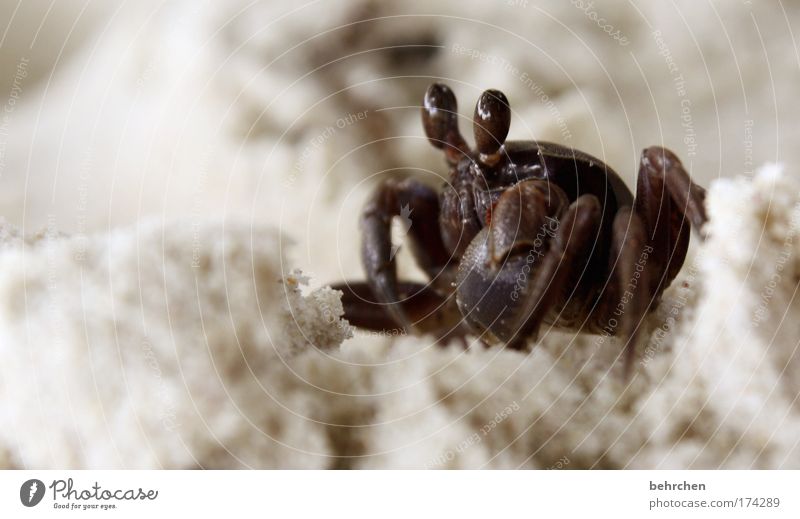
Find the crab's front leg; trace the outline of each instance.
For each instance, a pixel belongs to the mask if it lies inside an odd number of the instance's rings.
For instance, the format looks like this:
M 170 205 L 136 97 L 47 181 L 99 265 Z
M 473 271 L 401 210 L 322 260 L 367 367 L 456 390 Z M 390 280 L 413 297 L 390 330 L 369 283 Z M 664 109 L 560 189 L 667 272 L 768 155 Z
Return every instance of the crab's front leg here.
M 389 307 L 399 307 L 400 312 L 411 322 L 414 331 L 432 334 L 444 343 L 450 338 L 462 338 L 468 330 L 462 323 L 461 317 L 451 299 L 442 295 L 429 284 L 398 282 L 399 301 L 387 305 L 377 300 L 369 284 L 363 282 L 343 282 L 332 287 L 343 292 L 342 301 L 345 319 L 352 325 L 358 328 L 374 331 L 389 335 L 398 335 L 406 332 L 405 328 L 401 326 L 388 310 Z
M 510 348 L 522 349 L 528 340 L 537 336 L 539 327 L 546 314 L 573 295 L 572 290 L 583 272 L 596 240 L 601 211 L 599 202 L 594 195 L 583 195 L 571 204 L 559 187 L 544 180 L 527 180 L 514 185 L 502 194 L 492 211 L 490 225 L 477 236 L 463 257 L 458 274 L 458 301 L 461 312 L 477 331 L 488 332 L 487 339 L 493 342 L 505 342 Z
M 511 328 L 515 335 L 513 344 L 524 344 L 530 339 L 538 338 L 540 327 L 548 312 L 556 308 L 563 309 L 572 297 L 580 298 L 581 294 L 575 293 L 581 281 L 585 276 L 589 278 L 596 274 L 590 268 L 590 259 L 598 245 L 602 209 L 598 198 L 590 193 L 578 197 L 566 210 L 553 234 L 552 243 L 542 260 L 541 267 L 522 292 L 521 303 L 515 314 L 515 319 Z

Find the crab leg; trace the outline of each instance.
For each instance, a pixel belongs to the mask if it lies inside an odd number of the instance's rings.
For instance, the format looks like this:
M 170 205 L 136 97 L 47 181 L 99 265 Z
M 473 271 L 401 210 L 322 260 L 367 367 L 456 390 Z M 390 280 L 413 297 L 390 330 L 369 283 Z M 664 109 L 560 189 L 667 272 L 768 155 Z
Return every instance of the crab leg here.
M 587 194 L 581 196 L 571 204 L 561 219 L 549 249 L 544 256 L 540 267 L 534 274 L 523 294 L 523 303 L 517 316 L 515 336 L 509 346 L 513 347 L 530 338 L 536 339 L 541 324 L 548 312 L 558 305 L 565 303 L 572 296 L 571 287 L 577 286 L 577 279 L 584 275 L 591 275 L 584 272 L 594 248 L 601 217 L 601 205 L 594 195 Z
M 613 223 L 610 262 L 611 277 L 602 308 L 603 312 L 602 329 L 619 337 L 623 341 L 625 352 L 624 367 L 625 379 L 629 377 L 645 316 L 656 295 L 651 280 L 656 267 L 653 263 L 653 249 L 649 242 L 645 224 L 639 214 L 627 206 L 618 211 Z
M 460 326 L 461 316 L 455 306 L 446 296 L 442 296 L 429 285 L 402 282 L 397 285 L 401 300 L 393 305 L 402 307 L 402 312 L 411 322 L 415 330 L 425 333 L 431 333 L 440 335 L 439 339 L 463 336 L 467 329 Z M 342 301 L 345 317 L 352 326 L 394 335 L 406 332 L 396 321 L 388 310 L 388 306 L 377 301 L 368 283 L 362 282 L 348 283 L 344 282 L 331 287 L 343 292 Z
M 643 180 L 651 183 L 663 182 L 675 209 L 687 218 L 699 233 L 707 220 L 704 202 L 706 194 L 705 189 L 693 182 L 676 155 L 668 149 L 658 146 L 654 146 L 644 150 L 642 157 L 639 178 L 640 184 Z M 639 186 L 637 186 L 637 203 L 639 198 Z
M 611 285 L 604 302 L 604 321 L 616 324 L 615 334 L 623 340 L 626 348 L 625 369 L 626 378 L 630 375 L 645 316 L 649 310 L 657 305 L 660 295 L 676 276 L 684 261 L 688 248 L 690 230 L 687 220 L 699 231 L 707 219 L 704 206 L 705 190 L 693 182 L 677 157 L 665 148 L 654 146 L 643 151 L 637 182 L 637 189 L 634 208 L 622 208 L 615 218 L 612 234 L 611 268 L 612 274 Z
M 367 281 L 377 301 L 387 306 L 386 310 L 396 322 L 408 331 L 412 325 L 402 306 L 394 304 L 402 301 L 398 283 L 395 256 L 396 250 L 391 243 L 391 222 L 394 217 L 402 216 L 412 252 L 418 265 L 434 280 L 447 264 L 450 258 L 444 247 L 438 225 L 439 215 L 439 203 L 437 194 L 433 189 L 413 179 L 387 180 L 378 186 L 363 213 L 361 223 L 363 239 L 362 246 L 362 260 L 367 276 Z

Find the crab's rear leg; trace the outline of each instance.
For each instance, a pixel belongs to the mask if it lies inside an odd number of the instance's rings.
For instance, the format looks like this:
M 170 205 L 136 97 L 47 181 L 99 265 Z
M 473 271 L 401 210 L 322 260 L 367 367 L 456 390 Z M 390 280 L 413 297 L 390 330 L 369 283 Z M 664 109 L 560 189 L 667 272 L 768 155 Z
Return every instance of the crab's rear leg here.
M 406 331 L 412 331 L 418 324 L 411 315 L 420 313 L 409 311 L 413 305 L 421 305 L 423 309 L 435 303 L 444 304 L 450 283 L 446 270 L 450 257 L 443 244 L 439 227 L 439 202 L 437 193 L 431 188 L 413 179 L 390 179 L 378 186 L 364 209 L 361 222 L 362 240 L 362 260 L 367 278 L 366 283 L 374 297 L 370 298 L 359 297 L 364 288 L 357 284 L 342 283 L 333 288 L 345 291 L 347 306 L 344 316 L 363 328 L 385 329 L 391 323 Z M 391 222 L 396 217 L 401 217 L 411 251 L 417 263 L 432 281 L 430 288 L 402 284 L 398 281 L 396 261 L 397 247 L 391 243 Z M 371 326 L 368 316 L 383 315 Z
M 645 222 L 639 214 L 628 206 L 620 209 L 615 216 L 612 226 L 612 234 L 609 269 L 611 274 L 600 309 L 603 317 L 599 325 L 605 333 L 620 337 L 624 346 L 624 375 L 627 380 L 630 375 L 638 341 L 644 326 L 644 318 L 656 297 L 653 280 L 658 269 L 656 256 L 648 236 Z
M 658 146 L 653 146 L 643 150 L 638 182 L 649 181 L 651 194 L 656 194 L 654 188 L 658 188 L 662 182 L 673 207 L 677 214 L 688 219 L 697 231 L 702 231 L 702 227 L 707 220 L 705 205 L 705 189 L 694 183 L 676 155 L 668 149 Z M 639 199 L 638 185 L 637 187 L 637 203 Z
M 633 209 L 624 208 L 619 211 L 614 221 L 611 260 L 612 279 L 605 301 L 605 320 L 618 326 L 615 332 L 626 344 L 625 374 L 630 375 L 637 345 L 644 327 L 643 318 L 659 301 L 662 293 L 674 279 L 684 262 L 688 248 L 690 227 L 700 230 L 706 221 L 705 190 L 693 182 L 675 154 L 663 147 L 651 147 L 644 150 L 638 175 L 636 197 Z

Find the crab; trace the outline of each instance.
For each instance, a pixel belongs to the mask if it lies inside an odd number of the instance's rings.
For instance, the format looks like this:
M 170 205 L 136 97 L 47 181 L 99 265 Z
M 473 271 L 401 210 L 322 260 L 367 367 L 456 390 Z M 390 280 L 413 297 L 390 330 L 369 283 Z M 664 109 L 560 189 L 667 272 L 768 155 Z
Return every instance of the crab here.
M 476 103 L 473 120 L 475 148 L 471 148 L 459 132 L 456 97 L 448 86 L 435 82 L 426 91 L 421 112 L 424 130 L 430 144 L 443 151 L 449 170 L 449 179 L 439 191 L 414 178 L 389 178 L 376 187 L 361 215 L 362 259 L 366 281 L 338 283 L 333 287 L 343 292 L 344 317 L 356 327 L 382 332 L 432 334 L 441 342 L 473 336 L 487 345 L 498 344 L 520 351 L 537 340 L 543 324 L 564 329 L 620 337 L 627 350 L 627 371 L 643 326 L 643 318 L 656 307 L 663 292 L 676 276 L 686 257 L 692 226 L 700 233 L 706 218 L 704 189 L 693 182 L 676 155 L 662 146 L 647 147 L 641 155 L 635 198 L 618 174 L 596 157 L 565 146 L 543 141 L 506 141 L 512 116 L 508 99 L 500 90 L 484 90 Z M 413 258 L 430 281 L 423 283 L 399 281 L 391 233 L 392 219 L 402 216 L 408 222 L 407 238 Z

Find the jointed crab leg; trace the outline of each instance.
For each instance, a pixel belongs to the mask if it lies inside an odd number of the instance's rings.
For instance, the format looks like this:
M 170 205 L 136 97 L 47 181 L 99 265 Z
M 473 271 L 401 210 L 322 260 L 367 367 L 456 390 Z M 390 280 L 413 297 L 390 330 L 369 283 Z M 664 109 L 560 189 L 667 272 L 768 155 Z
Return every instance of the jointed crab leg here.
M 651 282 L 656 265 L 650 261 L 653 250 L 649 243 L 645 224 L 639 214 L 627 206 L 618 211 L 612 226 L 612 239 L 609 268 L 612 273 L 602 307 L 602 329 L 619 336 L 625 348 L 624 371 L 626 379 L 630 374 L 639 338 L 644 326 L 644 318 L 656 296 Z
M 629 377 L 639 337 L 642 331 L 644 316 L 657 305 L 663 290 L 677 274 L 684 261 L 688 249 L 689 231 L 688 219 L 699 231 L 706 220 L 704 204 L 705 190 L 693 183 L 677 157 L 667 149 L 660 147 L 651 147 L 644 150 L 638 175 L 636 197 L 633 210 L 629 207 L 621 208 L 615 218 L 612 233 L 612 248 L 610 256 L 612 277 L 601 307 L 603 326 L 620 337 L 626 346 L 625 373 Z
M 467 329 L 461 326 L 461 316 L 448 297 L 441 295 L 429 284 L 399 282 L 398 287 L 401 301 L 394 306 L 402 306 L 403 315 L 409 319 L 416 332 L 436 334 L 437 338 L 444 341 L 448 338 L 463 336 Z M 343 292 L 342 302 L 345 316 L 350 324 L 359 328 L 391 334 L 398 334 L 406 332 L 395 320 L 390 313 L 387 305 L 377 302 L 368 283 L 364 282 L 334 284 L 333 288 Z
M 394 217 L 403 215 L 407 229 L 407 238 L 416 261 L 432 280 L 442 273 L 450 258 L 444 247 L 438 225 L 439 215 L 438 195 L 433 189 L 413 179 L 393 180 L 385 181 L 377 188 L 364 211 L 361 222 L 363 238 L 362 247 L 362 258 L 368 282 L 377 301 L 383 305 L 398 325 L 410 332 L 413 324 L 401 305 L 393 304 L 401 301 L 401 293 L 398 286 L 395 252 L 391 240 L 391 222 Z
M 588 194 L 581 196 L 571 204 L 561 219 L 549 249 L 542 259 L 542 264 L 535 272 L 523 293 L 522 304 L 517 319 L 518 325 L 512 327 L 516 332 L 510 347 L 531 338 L 536 338 L 541 324 L 548 312 L 558 305 L 563 306 L 574 294 L 570 293 L 571 288 L 576 287 L 578 278 L 593 274 L 585 271 L 588 260 L 596 244 L 596 239 L 602 213 L 600 203 L 594 195 Z

